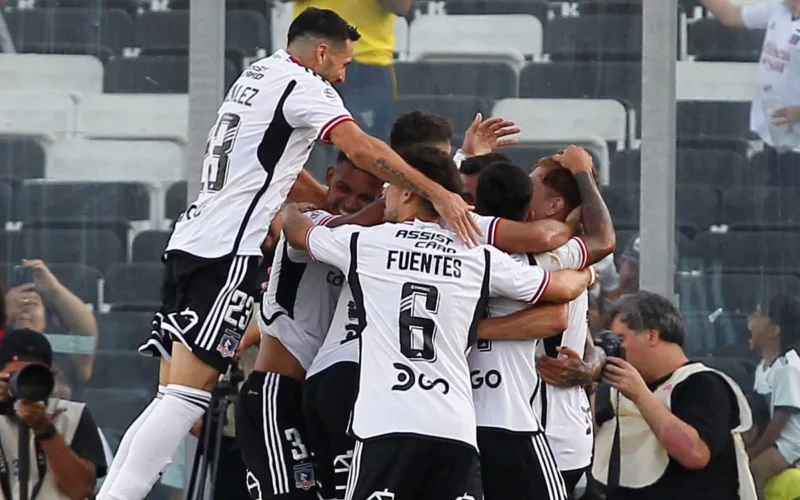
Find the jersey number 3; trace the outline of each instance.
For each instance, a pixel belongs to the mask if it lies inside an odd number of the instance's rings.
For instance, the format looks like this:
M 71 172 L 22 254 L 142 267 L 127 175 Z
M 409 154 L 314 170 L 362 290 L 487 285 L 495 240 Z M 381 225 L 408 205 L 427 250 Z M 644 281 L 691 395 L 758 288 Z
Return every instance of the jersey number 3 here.
M 200 190 L 202 192 L 218 192 L 224 187 L 227 177 L 230 161 L 229 156 L 233 149 L 241 121 L 239 115 L 232 113 L 226 113 L 220 116 L 209 136 L 205 152 Z
M 439 290 L 433 286 L 408 282 L 403 285 L 400 306 L 399 319 L 400 345 L 401 353 L 410 360 L 427 361 L 434 361 L 436 357 L 434 342 L 436 331 L 436 323 L 428 316 L 438 312 L 439 302 Z M 419 317 L 417 307 L 418 299 L 424 301 L 424 311 L 428 314 Z

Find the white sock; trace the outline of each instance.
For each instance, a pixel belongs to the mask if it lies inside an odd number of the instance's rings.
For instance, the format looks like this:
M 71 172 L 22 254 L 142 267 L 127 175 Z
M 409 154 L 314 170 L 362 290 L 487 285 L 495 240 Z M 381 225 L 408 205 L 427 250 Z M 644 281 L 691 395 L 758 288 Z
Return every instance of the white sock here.
M 101 488 L 98 493 L 98 497 L 102 497 L 108 491 L 127 457 L 131 442 L 141 426 L 148 416 L 161 400 L 166 390 L 166 385 L 159 385 L 156 396 L 128 428 L 119 444 L 118 449 L 103 481 Z
M 98 500 L 143 500 L 171 460 L 181 443 L 197 420 L 203 416 L 210 403 L 211 393 L 185 386 L 170 384 L 166 389 L 164 396 L 147 417 L 131 440 L 127 456 L 114 481 L 105 494 L 98 496 Z

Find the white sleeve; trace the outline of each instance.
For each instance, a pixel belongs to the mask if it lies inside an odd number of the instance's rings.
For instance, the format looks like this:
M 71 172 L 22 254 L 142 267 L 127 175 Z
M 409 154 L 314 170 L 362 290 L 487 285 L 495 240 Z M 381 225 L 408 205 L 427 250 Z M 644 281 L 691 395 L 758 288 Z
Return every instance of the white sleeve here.
M 333 215 L 326 211 L 322 210 L 315 210 L 304 213 L 312 222 L 313 226 L 326 226 L 331 222 L 339 217 L 338 215 Z M 291 261 L 300 263 L 305 262 L 309 262 L 309 255 L 303 251 L 288 245 L 287 248 L 287 255 Z
M 494 246 L 497 227 L 500 220 L 498 217 L 484 216 L 471 212 L 471 216 L 478 226 L 482 234 L 478 239 L 478 243 Z
M 322 226 L 315 226 L 310 229 L 306 235 L 306 246 L 309 256 L 315 261 L 326 263 L 337 268 L 346 274 L 349 270 L 351 251 L 350 247 L 352 236 L 365 228 L 353 225 L 345 225 L 340 227 L 332 229 Z
M 288 123 L 295 128 L 309 128 L 317 131 L 317 138 L 330 145 L 329 135 L 335 126 L 347 121 L 354 121 L 350 113 L 344 105 L 342 98 L 334 88 L 328 83 L 309 78 L 299 83 L 296 91 L 291 93 L 284 104 L 284 115 Z
M 539 264 L 549 270 L 565 270 L 563 269 L 578 270 L 583 269 L 588 264 L 588 251 L 585 241 L 580 237 L 575 236 L 571 238 L 568 242 L 554 250 L 536 255 L 536 259 Z
M 800 410 L 800 367 L 791 363 L 787 365 L 781 366 L 774 376 L 771 399 L 773 408 L 791 408 Z
M 550 272 L 539 266 L 533 266 L 514 260 L 506 254 L 491 247 L 484 247 L 488 249 L 491 257 L 490 268 L 490 295 L 506 297 L 515 300 L 527 302 L 532 305 L 540 300 L 550 281 Z
M 766 2 L 743 5 L 740 10 L 743 23 L 747 28 L 752 30 L 761 29 L 766 29 L 773 14 L 777 9 L 783 7 L 782 2 Z
M 597 278 L 600 288 L 604 292 L 613 292 L 618 290 L 620 286 L 620 277 L 614 261 L 614 254 L 612 253 L 607 256 L 597 264 L 598 277 Z

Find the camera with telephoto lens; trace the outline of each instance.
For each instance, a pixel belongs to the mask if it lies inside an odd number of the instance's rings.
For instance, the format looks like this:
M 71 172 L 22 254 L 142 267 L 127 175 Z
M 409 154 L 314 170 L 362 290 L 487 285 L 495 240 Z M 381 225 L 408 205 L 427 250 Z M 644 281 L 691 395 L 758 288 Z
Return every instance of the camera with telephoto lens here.
M 615 357 L 625 359 L 626 355 L 625 349 L 622 338 L 615 333 L 609 330 L 605 330 L 600 332 L 595 340 L 595 345 L 602 349 L 607 357 Z
M 20 400 L 28 402 L 45 402 L 51 395 L 55 386 L 55 380 L 54 375 L 49 367 L 39 364 L 30 364 L 11 374 L 8 384 L 8 390 L 11 397 L 16 400 Z

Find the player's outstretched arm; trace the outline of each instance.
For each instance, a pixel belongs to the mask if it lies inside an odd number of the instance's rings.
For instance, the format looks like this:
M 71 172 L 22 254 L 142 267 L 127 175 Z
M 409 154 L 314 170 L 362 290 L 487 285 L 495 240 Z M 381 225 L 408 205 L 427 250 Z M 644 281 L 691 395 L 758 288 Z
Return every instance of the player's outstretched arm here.
M 298 176 L 289 194 L 289 198 L 296 203 L 308 203 L 318 207 L 325 206 L 326 198 L 327 188 L 319 183 L 307 170 L 303 169 Z
M 289 203 L 282 209 L 281 216 L 284 234 L 289 244 L 295 248 L 308 252 L 307 243 L 307 236 L 313 227 L 311 219 L 303 214 L 298 206 L 293 203 Z
M 521 222 L 505 219 L 498 219 L 496 233 L 492 244 L 501 250 L 511 253 L 541 253 L 551 251 L 564 245 L 573 235 L 573 231 L 570 226 L 562 222 L 550 219 L 526 222 Z
M 557 155 L 553 158 L 572 173 L 578 186 L 582 201 L 581 218 L 584 230 L 584 234 L 582 238 L 586 244 L 588 265 L 594 264 L 604 258 L 615 250 L 616 242 L 614 229 L 611 216 L 593 176 L 593 163 L 591 155 L 585 150 L 577 146 L 571 145 L 562 153 Z
M 354 214 L 338 216 L 330 222 L 326 224 L 327 227 L 332 228 L 350 224 L 367 227 L 370 227 L 379 224 L 383 221 L 383 217 L 385 206 L 385 200 L 382 198 L 371 203 Z
M 579 271 L 571 270 L 561 270 L 550 273 L 550 280 L 541 296 L 542 301 L 557 303 L 565 303 L 576 299 L 585 289 L 591 285 L 594 279 L 595 273 L 594 268 L 587 268 Z
M 482 339 L 495 340 L 525 340 L 550 337 L 564 331 L 568 326 L 568 304 L 549 304 L 522 310 L 509 315 L 484 319 L 478 324 L 478 337 Z
M 700 0 L 700 3 L 725 25 L 732 27 L 745 27 L 745 25 L 741 13 L 741 8 L 729 0 Z
M 331 130 L 329 136 L 330 141 L 349 157 L 358 167 L 375 175 L 383 180 L 412 191 L 418 195 L 431 201 L 438 214 L 442 217 L 465 243 L 478 244 L 479 229 L 470 214 L 470 208 L 461 198 L 460 194 L 452 193 L 409 166 L 402 158 L 383 142 L 365 133 L 353 121 L 344 121 Z

